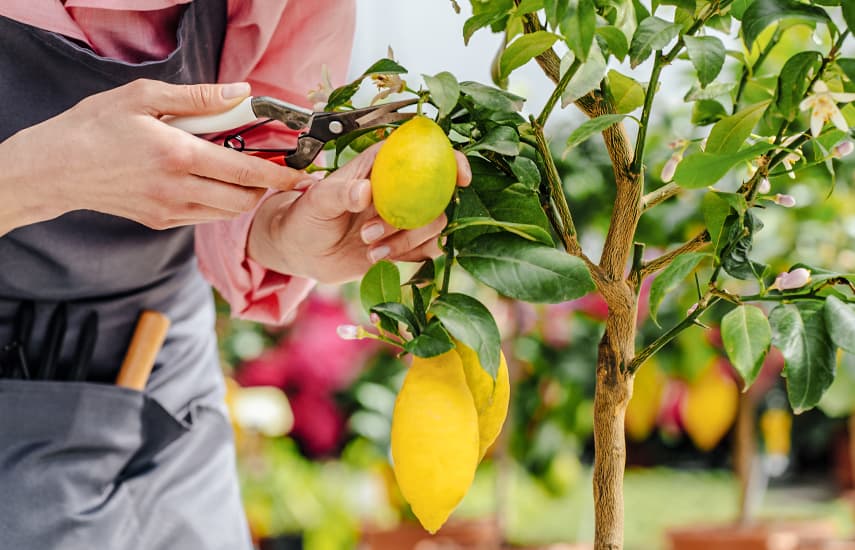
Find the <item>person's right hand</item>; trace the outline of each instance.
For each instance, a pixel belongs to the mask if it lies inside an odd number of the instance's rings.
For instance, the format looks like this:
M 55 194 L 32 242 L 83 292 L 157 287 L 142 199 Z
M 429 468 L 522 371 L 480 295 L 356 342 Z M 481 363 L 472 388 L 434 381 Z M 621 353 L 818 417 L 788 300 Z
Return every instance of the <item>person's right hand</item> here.
M 63 113 L 19 132 L 0 144 L 0 202 L 6 203 L 0 207 L 0 235 L 19 226 L 52 218 L 73 210 L 86 209 L 128 218 L 155 229 L 233 218 L 253 208 L 267 188 L 288 190 L 307 177 L 304 173 L 228 149 L 169 126 L 161 118 L 167 115 L 196 115 L 218 113 L 232 107 L 250 94 L 249 85 L 243 83 L 226 85 L 174 85 L 148 80 L 138 80 L 124 86 L 88 97 Z

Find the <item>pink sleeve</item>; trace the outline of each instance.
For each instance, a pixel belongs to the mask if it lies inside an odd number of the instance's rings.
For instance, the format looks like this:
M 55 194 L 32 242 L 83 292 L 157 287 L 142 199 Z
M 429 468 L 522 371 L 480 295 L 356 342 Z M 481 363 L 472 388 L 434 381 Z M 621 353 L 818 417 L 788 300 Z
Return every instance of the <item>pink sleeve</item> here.
M 251 83 L 253 95 L 268 95 L 309 107 L 307 93 L 321 82 L 322 66 L 327 65 L 333 86 L 340 86 L 345 80 L 351 51 L 355 19 L 355 6 L 352 0 L 315 0 L 311 2 L 229 0 L 228 16 L 229 21 L 222 54 L 219 81 L 224 82 L 247 81 Z M 288 321 L 298 305 L 314 285 L 312 281 L 274 272 L 259 265 L 246 255 L 246 243 L 254 212 L 250 212 L 233 221 L 204 224 L 196 227 L 196 251 L 201 272 L 231 306 L 233 316 L 273 324 L 280 324 Z M 268 133 L 265 137 L 253 134 L 254 144 L 277 142 L 279 146 L 293 144 L 294 135 Z

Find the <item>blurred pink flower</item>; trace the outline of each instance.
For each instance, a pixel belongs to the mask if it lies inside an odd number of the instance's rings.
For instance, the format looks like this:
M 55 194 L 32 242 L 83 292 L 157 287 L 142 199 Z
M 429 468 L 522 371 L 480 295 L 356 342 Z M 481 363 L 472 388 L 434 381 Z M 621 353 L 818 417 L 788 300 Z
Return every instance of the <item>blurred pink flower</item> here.
M 289 394 L 289 402 L 294 415 L 294 427 L 289 435 L 298 441 L 306 454 L 312 457 L 324 456 L 334 453 L 338 448 L 344 431 L 345 423 L 344 415 L 337 407 L 331 396 L 311 391 L 300 391 Z

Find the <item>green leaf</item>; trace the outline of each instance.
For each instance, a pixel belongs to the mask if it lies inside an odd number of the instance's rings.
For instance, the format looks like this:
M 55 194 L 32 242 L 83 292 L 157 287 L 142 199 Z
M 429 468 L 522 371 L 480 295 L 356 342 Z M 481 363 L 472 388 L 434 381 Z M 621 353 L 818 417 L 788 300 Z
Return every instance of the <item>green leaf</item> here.
M 554 245 L 554 241 L 549 233 L 538 225 L 517 223 L 501 221 L 488 217 L 467 217 L 465 218 L 458 218 L 448 224 L 442 234 L 447 235 L 459 230 L 479 226 L 485 226 L 496 227 L 530 241 L 537 242 L 550 246 Z
M 681 26 L 656 17 L 648 17 L 641 22 L 636 30 L 631 42 L 629 50 L 629 54 L 632 68 L 635 68 L 650 56 L 654 50 L 659 50 L 665 47 L 679 34 Z
M 737 214 L 729 216 L 725 223 L 722 238 L 723 243 L 720 254 L 722 267 L 732 276 L 742 280 L 761 279 L 769 266 L 754 261 L 749 257 L 753 247 L 753 235 L 763 227 L 762 223 L 753 213 L 749 211 L 742 215 Z
M 596 41 L 590 50 L 588 59 L 577 71 L 568 84 L 562 96 L 562 107 L 566 107 L 577 99 L 598 88 L 607 71 L 607 63 Z M 560 69 L 560 75 L 564 74 L 572 64 L 574 59 L 572 52 L 568 52 L 561 60 Z
M 519 136 L 515 130 L 506 126 L 496 126 L 485 135 L 482 139 L 475 143 L 464 148 L 464 151 L 468 153 L 473 151 L 488 150 L 496 152 L 500 154 L 511 156 L 515 156 L 519 154 Z
M 714 250 L 718 250 L 718 247 L 722 233 L 725 221 L 731 212 L 731 208 L 729 204 L 715 192 L 707 192 L 702 199 L 702 212 L 707 230 L 710 235 Z
M 754 0 L 734 0 L 731 5 L 730 12 L 732 16 L 738 20 L 742 20 L 745 12 Z
M 823 22 L 831 22 L 825 11 L 820 8 L 808 5 L 792 0 L 756 0 L 744 11 L 742 19 L 742 29 L 746 45 L 750 49 L 760 33 L 773 23 L 783 19 L 794 18 L 804 21 Z
M 436 104 L 439 112 L 438 114 L 439 118 L 443 118 L 449 115 L 457 104 L 460 93 L 460 87 L 455 77 L 451 73 L 443 71 L 434 76 L 422 75 L 430 92 L 431 97 Z
M 692 124 L 699 126 L 703 126 L 713 124 L 727 116 L 727 112 L 723 106 L 718 101 L 712 100 L 700 100 L 695 103 L 693 108 L 691 120 Z
M 520 183 L 533 190 L 537 189 L 541 182 L 541 175 L 536 163 L 531 159 L 521 156 L 517 156 L 509 165 L 514 175 Z
M 851 58 L 837 58 L 836 63 L 844 73 L 851 83 L 855 83 L 855 59 Z
M 822 62 L 822 56 L 819 52 L 811 51 L 804 51 L 797 54 L 788 59 L 781 71 L 777 83 L 775 101 L 775 108 L 784 118 L 790 121 L 794 120 L 799 112 L 799 105 L 808 89 L 811 81 L 809 75 L 818 69 Z
M 721 327 L 721 334 L 723 345 L 731 362 L 745 382 L 745 391 L 749 388 L 759 373 L 771 345 L 771 328 L 768 320 L 762 310 L 756 307 L 744 305 L 734 309 L 722 318 Z
M 400 275 L 398 268 L 393 262 L 382 260 L 373 265 L 363 277 L 360 286 L 360 297 L 362 305 L 366 312 L 370 311 L 375 305 L 388 302 L 401 302 L 402 298 Z
M 800 302 L 796 304 L 781 304 L 774 309 L 769 316 L 773 336 L 772 341 L 775 346 L 780 349 L 785 359 L 784 375 L 787 380 L 787 392 L 790 403 L 795 413 L 800 413 L 816 405 L 825 391 L 833 382 L 836 364 L 836 351 L 826 329 L 821 303 L 813 302 Z
M 851 354 L 855 353 L 855 308 L 833 295 L 827 297 L 824 308 L 825 320 L 832 340 L 836 346 Z
M 505 14 L 504 13 L 488 12 L 477 14 L 472 16 L 464 22 L 463 30 L 464 44 L 467 45 L 473 34 L 480 29 L 489 26 L 493 23 L 500 20 Z
M 611 114 L 609 115 L 602 115 L 592 119 L 587 120 L 573 131 L 568 138 L 567 144 L 564 155 L 571 149 L 586 140 L 593 135 L 604 131 L 629 116 L 625 114 Z
M 446 331 L 441 324 L 437 322 L 433 322 L 427 326 L 425 330 L 413 339 L 405 343 L 404 349 L 416 356 L 424 358 L 428 358 L 437 356 L 447 352 L 454 348 L 454 344 Z
M 499 368 L 501 341 L 499 330 L 490 312 L 481 302 L 467 295 L 456 293 L 450 293 L 436 298 L 429 311 L 438 317 L 450 334 L 455 338 L 476 352 L 482 367 L 495 380 Z
M 716 79 L 720 72 L 724 64 L 726 52 L 724 45 L 718 37 L 695 37 L 687 35 L 684 39 L 689 57 L 697 72 L 702 87 L 705 87 Z
M 855 33 L 855 4 L 850 0 L 843 0 L 840 5 L 841 6 L 842 14 L 848 28 L 851 32 Z
M 610 70 L 608 74 L 609 90 L 612 96 L 614 107 L 616 113 L 630 113 L 643 105 L 645 98 L 645 89 L 637 81 L 614 70 Z
M 732 115 L 722 119 L 714 125 L 710 132 L 705 149 L 706 154 L 725 154 L 737 152 L 743 145 L 762 116 L 769 102 L 765 101 L 747 107 Z
M 664 297 L 674 291 L 679 284 L 691 273 L 696 269 L 698 265 L 708 254 L 696 252 L 681 254 L 656 277 L 651 285 L 649 303 L 651 317 L 658 325 L 657 316 L 658 309 Z
M 534 57 L 542 53 L 551 47 L 559 37 L 552 33 L 545 31 L 538 31 L 528 34 L 524 34 L 509 44 L 502 54 L 499 63 L 499 73 L 501 78 L 505 78 L 515 69 L 525 64 Z
M 435 266 L 433 260 L 429 259 L 422 263 L 418 270 L 413 274 L 405 284 L 410 285 L 416 284 L 417 285 L 421 285 L 431 283 L 435 280 Z
M 725 96 L 731 93 L 736 86 L 736 84 L 731 82 L 726 82 L 720 83 L 716 82 L 709 85 L 705 88 L 701 88 L 698 86 L 693 86 L 684 97 L 686 102 L 705 100 L 710 100 Z
M 560 24 L 560 30 L 568 46 L 579 60 L 586 61 L 593 42 L 596 25 L 596 10 L 592 0 L 569 0 L 568 9 Z
M 459 264 L 477 279 L 506 296 L 523 301 L 538 303 L 558 303 L 580 297 L 595 289 L 590 274 L 582 260 L 551 247 L 541 245 L 507 234 L 489 234 L 478 238 L 458 254 Z
M 515 113 L 521 110 L 525 99 L 521 97 L 502 90 L 475 82 L 468 81 L 460 82 L 460 88 L 461 92 L 471 97 L 474 102 L 480 107 L 490 111 L 509 112 Z
M 759 143 L 744 150 L 730 154 L 725 154 L 705 152 L 698 152 L 683 159 L 677 167 L 674 179 L 680 186 L 691 189 L 704 187 L 712 185 L 718 181 L 731 169 L 738 164 L 756 158 L 774 147 L 768 143 Z
M 545 10 L 548 23 L 550 27 L 555 28 L 559 27 L 559 23 L 564 17 L 568 8 L 568 0 L 545 0 Z
M 619 61 L 623 62 L 627 55 L 629 50 L 629 43 L 624 33 L 618 28 L 614 26 L 604 26 L 596 28 L 596 34 L 600 36 L 605 42 L 610 53 Z
M 408 73 L 407 69 L 402 66 L 393 60 L 388 58 L 384 58 L 379 60 L 373 64 L 363 73 L 362 77 L 366 77 L 375 74 L 399 74 Z
M 379 316 L 388 318 L 396 322 L 400 322 L 405 324 L 412 335 L 416 336 L 421 333 L 418 321 L 413 311 L 403 304 L 395 302 L 387 302 L 373 305 L 369 312 L 377 313 Z
M 342 87 L 337 88 L 330 93 L 327 103 L 324 109 L 326 111 L 332 111 L 341 106 L 345 105 L 355 94 L 358 90 L 361 84 L 363 79 L 360 78 Z

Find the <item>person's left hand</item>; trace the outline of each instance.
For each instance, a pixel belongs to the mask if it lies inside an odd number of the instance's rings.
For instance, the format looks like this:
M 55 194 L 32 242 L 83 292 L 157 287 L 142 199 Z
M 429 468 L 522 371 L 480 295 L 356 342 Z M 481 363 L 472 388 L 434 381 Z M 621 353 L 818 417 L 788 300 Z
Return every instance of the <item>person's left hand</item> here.
M 381 219 L 373 206 L 369 176 L 375 158 L 381 144 L 375 144 L 328 177 L 319 181 L 307 177 L 305 191 L 280 192 L 268 197 L 259 208 L 252 223 L 247 248 L 249 257 L 265 267 L 286 274 L 310 278 L 323 283 L 341 283 L 359 278 L 376 262 L 382 259 L 397 261 L 419 261 L 439 256 L 441 251 L 438 239 L 447 221 L 444 214 L 424 227 L 410 230 L 398 230 Z M 465 156 L 455 150 L 458 167 L 457 185 L 468 186 L 471 180 L 471 170 Z

